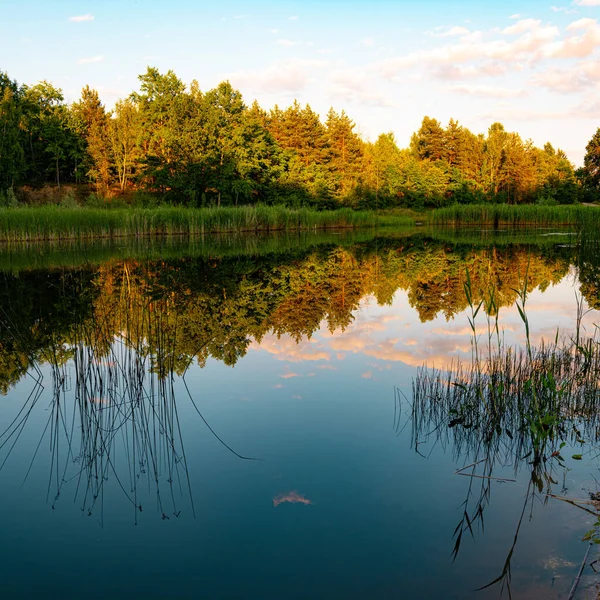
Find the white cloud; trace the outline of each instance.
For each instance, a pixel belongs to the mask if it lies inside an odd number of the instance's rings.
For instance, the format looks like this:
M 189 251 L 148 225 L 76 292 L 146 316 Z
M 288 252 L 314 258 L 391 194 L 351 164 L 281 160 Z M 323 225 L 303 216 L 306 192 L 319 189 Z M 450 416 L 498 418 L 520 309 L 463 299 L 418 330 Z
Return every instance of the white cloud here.
M 456 42 L 426 50 L 414 51 L 405 55 L 384 59 L 372 67 L 388 79 L 394 79 L 400 71 L 417 67 L 422 71 L 423 67 L 436 68 L 452 66 L 456 67 L 466 63 L 477 69 L 490 61 L 507 67 L 521 69 L 522 65 L 535 63 L 560 51 L 569 39 L 571 44 L 577 43 L 576 36 L 569 36 L 556 42 L 561 34 L 559 28 L 553 25 L 543 25 L 540 20 L 524 19 L 498 33 L 505 34 L 499 39 L 494 31 L 482 35 L 480 31 L 476 37 L 471 34 L 462 37 Z M 587 23 L 588 30 L 585 32 L 587 48 L 591 31 Z M 508 35 L 513 39 L 506 39 Z
M 325 61 L 314 60 L 290 59 L 279 61 L 260 70 L 247 70 L 231 73 L 226 76 L 236 87 L 248 89 L 255 93 L 284 94 L 296 94 L 307 86 L 315 78 L 315 71 L 325 68 L 329 64 Z
M 580 6 L 589 7 L 600 6 L 600 0 L 575 0 L 575 4 L 579 5 Z
M 546 111 L 538 109 L 525 109 L 519 106 L 511 107 L 505 107 L 499 106 L 488 112 L 477 115 L 482 119 L 490 122 L 495 121 L 522 121 L 528 123 L 535 121 L 546 121 L 550 123 L 557 121 L 567 121 L 571 119 L 570 111 Z
M 533 19 L 524 19 L 518 21 L 513 25 L 506 28 L 502 31 L 503 34 L 508 35 L 519 35 L 524 33 L 528 31 L 534 30 L 540 27 L 542 21 Z
M 434 70 L 432 74 L 439 79 L 451 81 L 466 80 L 471 80 L 483 77 L 500 77 L 507 73 L 507 66 L 503 63 L 496 61 L 486 61 L 476 65 L 463 66 L 448 64 L 442 65 Z
M 297 45 L 297 42 L 292 41 L 287 39 L 278 39 L 276 43 L 283 46 L 287 47 L 291 47 Z
M 355 69 L 340 69 L 335 71 L 331 74 L 330 85 L 328 89 L 328 93 L 330 97 L 343 104 L 348 103 L 365 104 L 369 106 L 384 107 L 392 107 L 393 105 L 388 94 L 378 89 L 377 82 L 371 75 L 363 71 Z
M 579 61 L 570 69 L 552 69 L 535 75 L 532 79 L 533 83 L 540 86 L 556 92 L 569 94 L 578 93 L 584 89 L 593 87 L 600 83 L 600 62 L 593 60 Z
M 485 85 L 464 85 L 460 86 L 453 86 L 448 89 L 454 92 L 478 97 L 495 98 L 515 98 L 527 96 L 527 91 L 520 89 L 515 89 Z
M 68 19 L 69 21 L 74 22 L 86 22 L 93 21 L 95 17 L 91 14 L 85 14 L 83 15 L 73 16 Z
M 568 35 L 563 39 L 548 45 L 544 52 L 545 56 L 556 58 L 581 58 L 589 56 L 593 53 L 596 48 L 600 47 L 600 26 L 596 19 L 585 18 L 575 21 L 567 26 L 567 32 L 582 32 L 578 35 Z
M 297 16 L 290 16 L 289 19 L 291 21 L 296 21 L 300 18 Z
M 374 40 L 373 38 L 368 37 L 361 39 L 361 44 L 365 46 L 370 47 L 374 46 L 375 41 Z
M 577 10 L 575 9 L 563 6 L 551 6 L 551 10 L 555 12 L 562 12 L 566 14 L 572 14 L 577 12 Z
M 520 13 L 515 13 L 508 18 L 511 19 L 520 19 L 521 17 Z
M 99 56 L 81 58 L 77 60 L 77 64 L 83 65 L 84 64 L 95 63 L 100 62 L 104 59 L 102 55 L 97 55 Z
M 467 28 L 460 26 L 453 26 L 448 29 L 438 32 L 433 33 L 434 36 L 439 37 L 445 37 L 462 36 L 467 35 L 471 32 Z

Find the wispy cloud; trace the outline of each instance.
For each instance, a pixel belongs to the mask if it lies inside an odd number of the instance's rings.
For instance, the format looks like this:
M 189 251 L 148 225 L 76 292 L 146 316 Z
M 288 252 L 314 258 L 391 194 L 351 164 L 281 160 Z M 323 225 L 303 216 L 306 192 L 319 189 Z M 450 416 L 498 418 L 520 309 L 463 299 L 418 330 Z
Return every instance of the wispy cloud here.
M 298 43 L 291 40 L 285 39 L 278 39 L 276 43 L 283 46 L 287 47 L 291 47 L 297 45 Z
M 440 30 L 437 30 L 432 33 L 435 37 L 448 37 L 463 36 L 469 34 L 470 30 L 464 27 L 460 26 L 455 26 L 448 28 L 444 28 Z
M 378 89 L 378 83 L 372 75 L 358 69 L 345 69 L 333 71 L 330 75 L 330 85 L 328 88 L 328 95 L 337 101 L 348 103 L 364 104 L 369 106 L 384 107 L 390 107 L 394 105 L 391 98 L 383 91 Z
M 567 94 L 573 94 L 594 86 L 600 82 L 600 63 L 594 60 L 588 60 L 576 63 L 573 68 L 568 70 L 562 69 L 552 69 L 535 75 L 531 80 L 537 85 L 555 92 Z
M 460 85 L 449 87 L 450 91 L 467 95 L 479 97 L 494 98 L 513 98 L 524 97 L 528 95 L 526 90 L 522 89 L 515 89 L 485 85 Z
M 77 64 L 81 65 L 85 64 L 101 62 L 103 60 L 103 56 L 101 55 L 96 55 L 98 56 L 91 57 L 87 57 L 81 58 L 77 60 Z
M 523 19 L 518 21 L 514 24 L 502 30 L 502 33 L 506 35 L 518 35 L 530 31 L 537 29 L 541 26 L 542 22 L 540 20 L 532 19 Z
M 577 10 L 573 8 L 571 8 L 564 6 L 551 6 L 551 10 L 558 13 L 562 12 L 563 13 L 569 15 L 567 14 L 572 14 L 577 12 Z
M 260 70 L 245 70 L 228 74 L 227 79 L 237 86 L 248 89 L 255 93 L 284 94 L 297 94 L 313 80 L 316 72 L 328 65 L 327 61 L 295 59 L 290 59 L 277 62 Z
M 396 81 L 402 72 L 418 69 L 421 77 L 431 76 L 446 80 L 475 80 L 480 78 L 505 76 L 510 72 L 527 72 L 540 64 L 551 65 L 555 60 L 592 58 L 600 48 L 600 23 L 595 18 L 583 18 L 573 21 L 562 30 L 550 23 L 545 23 L 538 19 L 527 18 L 517 20 L 508 27 L 482 32 L 464 33 L 461 28 L 453 28 L 433 34 L 439 37 L 453 31 L 458 37 L 438 46 L 385 59 L 373 64 L 371 69 L 392 82 Z M 454 89 L 473 95 L 503 98 L 516 98 L 525 95 L 517 90 L 479 86 Z M 549 84 L 550 80 L 538 76 L 533 72 L 531 81 Z M 596 80 L 585 72 L 578 75 L 582 82 L 579 89 L 590 79 Z M 573 72 L 574 65 L 568 68 L 561 64 L 560 68 L 566 72 Z M 562 79 L 578 80 L 578 76 L 566 75 Z M 599 7 L 600 0 L 594 0 Z M 566 91 L 565 84 L 560 91 Z
M 95 17 L 91 14 L 83 14 L 85 15 L 82 15 L 72 16 L 67 19 L 72 22 L 86 22 L 93 21 Z
M 296 21 L 300 18 L 298 16 L 294 15 L 295 16 L 290 16 L 289 19 L 291 21 Z
M 589 7 L 600 6 L 600 0 L 575 0 L 575 4 L 580 6 Z

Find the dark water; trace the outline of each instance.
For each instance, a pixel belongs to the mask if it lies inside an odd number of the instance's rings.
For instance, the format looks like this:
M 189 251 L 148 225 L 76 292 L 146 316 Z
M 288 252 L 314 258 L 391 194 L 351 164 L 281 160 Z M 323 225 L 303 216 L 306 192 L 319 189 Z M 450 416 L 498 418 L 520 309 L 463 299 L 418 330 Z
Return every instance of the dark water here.
M 447 369 L 457 356 L 469 362 L 472 350 L 464 285 L 467 269 L 476 301 L 494 284 L 500 305 L 499 322 L 506 344 L 520 346 L 526 341 L 523 324 L 514 303 L 525 276 L 528 280 L 527 310 L 533 343 L 575 330 L 578 293 L 584 309 L 600 304 L 593 253 L 583 256 L 568 235 L 546 236 L 542 233 L 532 238 L 434 235 L 222 240 L 176 246 L 4 250 L 0 256 L 0 509 L 2 528 L 0 567 L 3 597 L 100 598 L 496 598 L 511 591 L 514 598 L 566 598 L 588 545 L 580 540 L 596 519 L 591 514 L 545 494 L 582 499 L 597 489 L 598 463 L 594 438 L 564 449 L 565 464 L 548 467 L 552 480 L 532 487 L 528 459 L 498 460 L 493 475 L 505 481 L 460 476 L 454 472 L 473 461 L 473 449 L 448 432 L 448 414 L 414 414 L 411 386 L 421 364 Z M 596 578 L 588 567 L 575 598 L 594 597 Z M 487 489 L 480 518 L 463 524 L 481 499 L 482 487 Z M 581 324 L 592 333 L 599 314 L 590 308 Z M 487 321 L 482 310 L 476 321 L 483 340 Z M 453 561 L 460 522 L 465 530 Z

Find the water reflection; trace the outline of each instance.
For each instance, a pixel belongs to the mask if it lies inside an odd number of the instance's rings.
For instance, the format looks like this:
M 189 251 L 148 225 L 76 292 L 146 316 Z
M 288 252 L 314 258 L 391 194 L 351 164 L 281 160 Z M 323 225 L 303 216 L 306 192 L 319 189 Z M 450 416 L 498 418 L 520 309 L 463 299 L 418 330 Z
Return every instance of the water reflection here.
M 506 345 L 498 324 L 498 308 L 495 304 L 495 291 L 492 287 L 486 297 L 476 304 L 472 300 L 469 278 L 465 285 L 465 293 L 470 305 L 471 360 L 467 362 L 456 361 L 445 371 L 420 367 L 413 382 L 409 419 L 412 429 L 412 445 L 416 453 L 423 457 L 423 446 L 429 446 L 429 457 L 437 444 L 451 450 L 456 460 L 465 464 L 453 474 L 469 478 L 460 519 L 454 531 L 453 559 L 457 559 L 463 538 L 484 530 L 484 516 L 491 500 L 492 485 L 496 483 L 509 484 L 518 481 L 503 474 L 510 469 L 516 478 L 520 471 L 526 471 L 528 483 L 513 540 L 500 574 L 478 590 L 498 585 L 511 596 L 511 563 L 525 514 L 532 520 L 535 504 L 547 504 L 549 498 L 567 502 L 599 518 L 598 506 L 592 493 L 591 500 L 567 498 L 566 477 L 570 464 L 593 452 L 597 456 L 597 443 L 600 438 L 600 381 L 600 341 L 596 324 L 589 334 L 583 326 L 583 317 L 592 312 L 579 298 L 574 331 L 561 334 L 558 329 L 553 340 L 542 339 L 538 347 L 532 344 L 526 305 L 528 294 L 524 277 L 516 306 L 525 331 L 525 342 L 522 347 Z M 476 316 L 484 305 L 487 325 L 483 343 L 477 331 Z M 396 392 L 395 429 L 403 427 L 401 416 L 402 393 Z M 600 519 L 583 540 L 599 540 Z
M 61 273 L 55 305 L 50 305 L 47 322 L 38 319 L 28 328 L 18 321 L 19 314 L 16 305 L 4 310 L 1 326 L 10 342 L 2 348 L 10 350 L 4 364 L 19 364 L 15 377 L 21 377 L 28 368 L 33 373 L 35 385 L 16 417 L 0 435 L 0 449 L 6 449 L 4 463 L 9 459 L 43 392 L 45 382 L 39 364 L 50 366 L 52 395 L 48 417 L 25 478 L 26 482 L 39 449 L 48 446 L 51 459 L 46 500 L 55 508 L 65 489 L 74 489 L 74 499 L 88 516 L 97 511 L 103 524 L 105 483 L 113 478 L 131 506 L 135 521 L 144 508 L 138 493 L 140 487 L 152 487 L 154 508 L 163 519 L 180 516 L 179 498 L 186 497 L 191 513 L 195 514 L 178 406 L 183 400 L 189 402 L 215 438 L 240 460 L 256 460 L 238 453 L 223 440 L 204 418 L 184 378 L 193 357 L 182 354 L 177 344 L 181 329 L 179 315 L 173 312 L 172 295 L 157 292 L 139 280 L 128 264 L 118 266 L 121 277 L 118 287 L 113 286 L 112 273 L 101 271 L 95 280 L 86 273 Z M 4 376 L 5 387 L 14 383 L 15 369 L 11 368 Z M 60 326 L 52 329 L 57 308 Z M 176 401 L 175 380 L 182 384 Z M 49 291 L 54 292 L 56 283 L 51 283 Z M 97 285 L 102 279 L 102 291 Z
M 526 278 L 531 300 L 527 310 L 543 319 L 531 332 L 532 343 L 552 338 L 561 318 L 569 325 L 574 321 L 572 288 L 557 286 L 551 305 L 543 292 L 562 281 L 581 278 L 581 292 L 591 306 L 598 300 L 593 246 L 579 253 L 570 245 L 508 243 L 494 246 L 471 240 L 406 235 L 376 238 L 345 244 L 327 243 L 252 255 L 204 252 L 200 255 L 145 260 L 140 256 L 46 269 L 26 268 L 23 264 L 0 275 L 0 390 L 10 398 L 16 385 L 28 374 L 34 378 L 32 394 L 10 419 L 0 440 L 3 469 L 23 446 L 34 451 L 22 474 L 30 482 L 43 455 L 48 452 L 47 502 L 57 508 L 71 494 L 84 514 L 109 522 L 116 489 L 138 523 L 141 511 L 175 522 L 216 509 L 203 497 L 202 510 L 193 476 L 202 478 L 203 488 L 219 487 L 216 506 L 242 496 L 248 503 L 248 521 L 267 518 L 248 499 L 254 480 L 235 485 L 230 470 L 204 479 L 207 464 L 214 461 L 210 448 L 224 448 L 236 464 L 270 466 L 284 455 L 300 464 L 290 480 L 278 472 L 260 491 L 260 499 L 279 520 L 290 514 L 329 527 L 318 515 L 329 506 L 326 492 L 315 489 L 319 468 L 329 468 L 328 478 L 350 473 L 328 497 L 346 524 L 348 506 L 359 505 L 351 520 L 355 529 L 366 504 L 373 515 L 382 508 L 383 520 L 405 503 L 414 518 L 414 538 L 428 530 L 419 504 L 442 505 L 432 496 L 407 499 L 382 476 L 368 477 L 391 453 L 378 447 L 385 435 L 375 425 L 384 420 L 378 412 L 365 416 L 356 409 L 380 400 L 386 415 L 391 380 L 404 379 L 404 394 L 417 368 L 426 362 L 445 370 L 458 355 L 468 362 L 472 354 L 471 332 L 463 312 L 470 307 L 464 290 L 468 271 L 474 305 L 487 297 L 491 285 L 496 291 L 496 307 L 486 310 L 491 320 L 499 314 L 505 343 L 522 343 L 522 326 L 513 305 Z M 527 478 L 514 517 L 516 532 L 505 563 L 494 562 L 494 576 L 476 583 L 511 584 L 511 561 L 523 524 L 549 492 L 559 496 L 569 456 L 553 455 L 565 440 L 568 447 L 597 439 L 596 405 L 589 395 L 579 404 L 560 405 L 562 430 L 547 447 L 536 447 L 528 418 L 532 413 L 524 399 L 493 412 L 474 397 L 443 394 L 448 374 L 438 371 L 443 384 L 437 392 L 423 388 L 416 401 L 397 408 L 397 431 L 412 432 L 414 450 L 433 458 L 437 447 L 455 458 L 456 479 L 465 483 L 464 503 L 452 542 L 443 533 L 438 560 L 465 553 L 465 537 L 476 536 L 490 513 L 493 488 L 514 486 L 510 479 Z M 273 394 L 267 410 L 247 423 L 234 413 L 249 414 L 247 409 L 227 407 L 227 392 L 234 389 L 236 400 L 258 405 L 261 395 Z M 201 403 L 208 385 L 229 418 L 214 420 Z M 200 453 L 197 439 L 184 433 L 195 419 L 214 445 Z M 32 422 L 45 385 L 52 391 L 42 427 Z M 338 391 L 345 378 L 357 395 L 348 409 Z M 233 375 L 221 368 L 212 380 L 205 376 L 214 365 L 238 365 Z M 420 477 L 400 458 L 410 486 Z M 374 526 L 385 529 L 376 545 L 387 540 L 388 526 L 367 520 L 371 534 Z M 310 426 L 316 437 L 305 444 L 301 428 Z M 272 415 L 290 415 L 287 430 Z M 346 539 L 342 526 L 330 538 Z M 473 380 L 471 373 L 462 372 L 463 384 Z M 266 438 L 253 446 L 250 436 Z M 254 458 L 265 458 L 265 463 L 243 461 Z
M 490 285 L 496 286 L 498 307 L 513 305 L 517 295 L 516 290 L 528 266 L 529 289 L 544 290 L 565 277 L 574 261 L 571 248 L 512 246 L 501 248 L 449 243 L 426 237 L 381 238 L 346 247 L 328 245 L 255 257 L 187 258 L 156 261 L 112 260 L 93 268 L 35 270 L 1 273 L 0 300 L 3 327 L 0 333 L 0 391 L 4 393 L 25 374 L 34 362 L 46 360 L 45 352 L 60 344 L 78 343 L 73 330 L 75 321 L 101 325 L 106 334 L 101 339 L 92 333 L 90 341 L 100 356 L 106 354 L 111 337 L 127 330 L 131 342 L 154 352 L 155 339 L 136 338 L 140 320 L 158 310 L 155 326 L 170 344 L 169 353 L 157 364 L 180 375 L 194 359 L 202 366 L 210 356 L 233 366 L 254 343 L 273 353 L 285 352 L 299 360 L 326 358 L 322 352 L 315 356 L 314 347 L 306 354 L 302 350 L 324 321 L 330 333 L 347 330 L 365 298 L 372 297 L 379 306 L 391 305 L 396 291 L 405 289 L 410 306 L 415 309 L 421 322 L 431 321 L 441 314 L 448 320 L 467 308 L 464 287 L 466 271 L 470 273 L 475 301 L 483 297 Z M 367 350 L 374 359 L 398 360 L 417 365 L 422 362 L 417 338 L 405 341 L 405 349 L 398 350 L 392 342 Z M 330 348 L 338 353 L 359 350 L 365 339 L 357 332 L 336 337 Z M 454 344 L 448 331 L 439 330 L 446 354 Z M 596 294 L 587 279 L 583 294 Z M 385 321 L 370 323 L 370 328 L 386 327 Z

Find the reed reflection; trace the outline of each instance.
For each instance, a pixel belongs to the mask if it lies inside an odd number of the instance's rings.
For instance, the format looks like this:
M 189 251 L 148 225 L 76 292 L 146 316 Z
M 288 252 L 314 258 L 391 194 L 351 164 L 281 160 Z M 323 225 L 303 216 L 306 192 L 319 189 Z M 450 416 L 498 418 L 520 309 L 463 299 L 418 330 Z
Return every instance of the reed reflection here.
M 526 273 L 518 293 L 517 306 L 525 332 L 525 344 L 521 347 L 506 346 L 498 324 L 498 307 L 494 288 L 481 300 L 475 302 L 468 273 L 464 292 L 470 308 L 468 319 L 470 327 L 472 355 L 468 363 L 456 361 L 448 371 L 420 368 L 413 381 L 409 420 L 412 430 L 412 447 L 420 455 L 431 454 L 436 444 L 452 452 L 456 461 L 464 465 L 455 471 L 455 475 L 469 477 L 459 521 L 454 531 L 453 559 L 457 559 L 464 536 L 475 537 L 476 531 L 483 532 L 485 511 L 491 500 L 493 485 L 514 483 L 520 472 L 526 474 L 528 483 L 512 543 L 499 576 L 479 589 L 498 585 L 511 596 L 511 563 L 525 516 L 532 518 L 536 499 L 544 504 L 550 499 L 565 501 L 597 516 L 597 512 L 585 506 L 588 500 L 566 498 L 565 478 L 569 463 L 582 458 L 582 454 L 596 448 L 600 435 L 600 339 L 597 327 L 590 333 L 583 330 L 582 323 L 587 309 L 581 296 L 576 303 L 576 326 L 574 332 L 556 333 L 554 340 L 542 340 L 539 345 L 532 345 L 527 312 L 528 282 Z M 401 419 L 402 395 L 397 391 L 395 422 L 396 429 L 407 426 Z M 476 318 L 481 309 L 485 310 L 485 333 L 479 338 Z M 592 531 L 587 538 L 598 538 L 598 531 Z
M 8 461 L 43 394 L 45 382 L 39 364 L 41 358 L 51 369 L 51 397 L 48 416 L 25 478 L 27 480 L 38 455 L 48 445 L 51 458 L 46 500 L 55 508 L 66 492 L 72 492 L 82 511 L 89 516 L 98 513 L 100 524 L 104 522 L 104 501 L 110 496 L 107 486 L 121 491 L 132 508 L 134 522 L 146 507 L 142 498 L 164 519 L 181 516 L 183 502 L 193 516 L 195 511 L 179 412 L 181 401 L 189 402 L 215 439 L 239 459 L 256 460 L 238 453 L 223 440 L 204 418 L 185 380 L 191 359 L 178 353 L 178 338 L 182 333 L 177 314 L 173 312 L 171 296 L 157 297 L 155 293 L 138 286 L 124 264 L 123 283 L 118 293 L 108 299 L 97 293 L 93 299 L 93 319 L 88 310 L 76 311 L 67 332 L 50 340 L 49 344 L 35 354 L 27 345 L 32 339 L 28 332 L 21 333 L 5 310 L 4 322 L 9 328 L 15 348 L 30 358 L 35 382 L 34 388 L 17 415 L 0 435 L 0 449 L 5 451 L 2 466 Z M 85 305 L 90 299 L 86 293 L 76 299 L 66 298 L 71 290 L 62 289 L 66 306 Z

